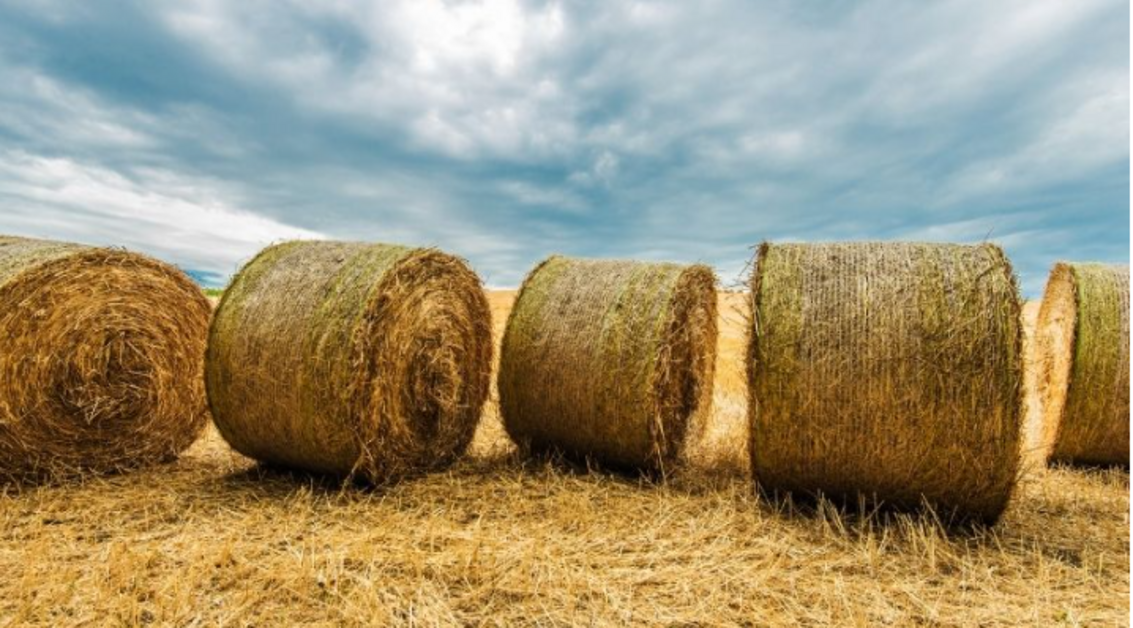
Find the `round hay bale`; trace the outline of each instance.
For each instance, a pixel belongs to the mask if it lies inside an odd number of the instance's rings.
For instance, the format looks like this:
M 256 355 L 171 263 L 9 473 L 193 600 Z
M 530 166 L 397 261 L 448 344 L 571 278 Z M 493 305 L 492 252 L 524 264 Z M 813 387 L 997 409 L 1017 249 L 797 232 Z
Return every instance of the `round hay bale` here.
M 579 259 L 553 256 L 538 265 L 527 277 L 513 307 L 504 337 L 498 382 L 501 412 L 507 431 L 516 442 L 579 456 L 589 456 L 607 465 L 662 473 L 681 457 L 692 415 L 710 404 L 716 351 L 717 315 L 714 274 L 708 266 Z
M 39 240 L 5 237 L 0 239 L 0 336 L 4 342 L 0 357 L 0 477 L 24 480 L 59 479 L 80 473 L 114 472 L 172 458 L 195 440 L 208 421 L 202 374 L 210 308 L 200 288 L 178 268 L 126 251 Z
M 1039 314 L 1037 338 L 1039 381 L 1043 411 L 1043 445 L 1054 460 L 1092 464 L 1128 464 L 1130 455 L 1129 312 L 1129 265 L 1115 265 L 1061 262 L 1052 267 Z
M 759 249 L 752 281 L 753 325 L 748 358 L 752 467 L 759 485 L 767 491 L 795 491 L 846 499 L 860 496 L 897 507 L 917 507 L 926 502 L 947 518 L 995 521 L 1006 506 L 1020 466 L 1023 413 L 1020 307 L 1015 276 L 999 247 L 904 243 L 764 244 Z
M 219 304 L 209 335 L 206 377 L 213 417 L 223 437 L 239 452 L 264 462 L 380 483 L 450 464 L 469 446 L 489 390 L 492 355 L 490 310 L 478 276 L 462 260 L 436 250 L 379 244 L 307 241 L 286 243 L 266 248 L 237 274 Z

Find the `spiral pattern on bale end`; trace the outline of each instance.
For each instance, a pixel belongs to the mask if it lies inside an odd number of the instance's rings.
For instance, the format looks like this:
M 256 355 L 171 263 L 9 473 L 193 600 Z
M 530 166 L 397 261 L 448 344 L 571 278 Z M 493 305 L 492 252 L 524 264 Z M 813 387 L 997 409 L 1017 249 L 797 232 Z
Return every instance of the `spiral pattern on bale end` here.
M 379 244 L 309 241 L 284 243 L 264 250 L 236 275 L 218 307 L 209 336 L 206 379 L 215 422 L 224 438 L 239 452 L 265 462 L 381 483 L 450 464 L 468 447 L 489 391 L 492 356 L 490 309 L 479 279 L 462 260 L 435 250 Z
M 681 459 L 692 415 L 709 408 L 715 364 L 717 313 L 714 273 L 707 266 L 603 260 L 585 260 L 554 256 L 539 264 L 528 276 L 513 307 L 503 341 L 498 384 L 501 410 L 507 432 L 516 441 L 540 449 L 553 449 L 577 456 L 587 456 L 611 466 L 663 473 Z
M 749 351 L 751 460 L 757 482 L 765 491 L 791 491 L 852 499 L 858 495 L 898 507 L 918 507 L 926 502 L 950 520 L 996 521 L 1008 502 L 1020 467 L 1023 412 L 1020 308 L 1015 276 L 999 247 L 904 243 L 762 244 L 752 278 L 754 324 Z
M 1078 463 L 1128 465 L 1130 453 L 1129 342 L 1129 265 L 1060 262 L 1052 268 L 1041 306 L 1036 332 L 1040 391 L 1043 411 L 1042 446 L 1053 460 Z
M 182 271 L 158 261 L 126 251 L 39 240 L 0 237 L 0 338 L 5 338 L 0 357 L 0 477 L 23 480 L 61 479 L 83 473 L 115 472 L 173 458 L 195 440 L 208 421 L 202 374 L 210 307 L 201 290 Z

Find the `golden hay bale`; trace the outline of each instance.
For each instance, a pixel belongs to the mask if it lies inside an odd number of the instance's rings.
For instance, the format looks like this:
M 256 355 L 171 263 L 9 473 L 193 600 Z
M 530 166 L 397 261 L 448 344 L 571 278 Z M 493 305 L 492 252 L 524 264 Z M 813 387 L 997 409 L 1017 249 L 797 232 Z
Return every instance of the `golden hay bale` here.
M 126 251 L 39 240 L 5 237 L 0 238 L 0 336 L 4 342 L 0 357 L 0 475 L 9 479 L 59 478 L 81 472 L 112 472 L 172 458 L 194 441 L 208 421 L 202 376 L 204 352 L 210 309 L 201 291 L 186 275 L 172 266 Z
M 711 402 L 717 327 L 714 273 L 707 266 L 578 259 L 554 256 L 539 264 L 528 276 L 513 307 L 504 337 L 498 383 L 501 411 L 507 431 L 516 442 L 593 458 L 610 465 L 663 472 L 682 455 L 691 416 Z
M 765 490 L 782 490 L 847 498 L 858 494 L 903 508 L 930 503 L 948 517 L 994 521 L 1003 510 L 1016 483 L 1023 416 L 1020 308 L 1015 278 L 1006 257 L 998 247 L 908 243 L 764 244 L 759 249 L 752 281 L 754 324 L 749 350 L 751 460 L 756 479 Z
M 376 483 L 451 464 L 469 445 L 489 390 L 492 354 L 490 310 L 478 277 L 462 260 L 435 250 L 380 244 L 306 241 L 285 243 L 267 248 L 241 270 L 223 296 L 210 331 L 206 368 L 209 397 L 215 421 L 223 437 L 237 450 L 261 461 L 326 473 L 348 475 Z
M 1043 448 L 1056 460 L 1098 464 L 1128 464 L 1130 431 L 1129 336 L 1129 267 L 1125 265 L 1058 263 L 1052 269 L 1040 310 L 1037 335 L 1038 363 L 1043 412 Z

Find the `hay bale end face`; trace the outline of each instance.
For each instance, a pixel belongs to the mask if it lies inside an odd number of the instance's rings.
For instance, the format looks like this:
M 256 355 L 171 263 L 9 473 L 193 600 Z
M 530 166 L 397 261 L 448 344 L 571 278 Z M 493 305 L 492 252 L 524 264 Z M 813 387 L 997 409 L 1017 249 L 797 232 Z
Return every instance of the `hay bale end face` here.
M 489 305 L 478 278 L 462 260 L 435 250 L 378 244 L 309 241 L 286 243 L 267 248 L 241 270 L 226 291 L 214 317 L 209 337 L 206 377 L 213 417 L 222 435 L 236 450 L 261 461 L 319 472 L 348 475 L 377 484 L 449 464 L 468 447 L 489 390 L 492 349 Z
M 663 473 L 680 459 L 693 414 L 710 405 L 716 346 L 717 319 L 714 274 L 707 266 L 578 259 L 554 256 L 541 263 L 528 275 L 512 310 L 504 337 L 498 383 L 501 409 L 506 429 L 513 439 L 539 449 L 553 449 L 578 456 L 589 456 L 607 465 Z
M 210 308 L 199 287 L 180 270 L 147 257 L 125 251 L 22 238 L 0 237 L 0 337 L 5 341 L 0 356 L 0 477 L 23 480 L 60 479 L 77 474 L 114 472 L 172 458 L 197 439 L 208 418 L 202 375 L 204 354 Z
M 793 491 L 853 499 L 857 494 L 899 507 L 917 507 L 926 502 L 949 519 L 995 521 L 1004 509 L 1018 477 L 1023 410 L 1020 306 L 1015 279 L 1007 259 L 998 247 L 903 243 L 762 244 L 751 281 L 755 320 L 748 355 L 752 466 L 758 483 L 766 491 Z
M 1051 271 L 1039 315 L 1037 339 L 1039 377 L 1043 415 L 1043 445 L 1054 460 L 1091 464 L 1128 464 L 1130 431 L 1129 364 L 1129 265 L 1077 263 L 1057 263 Z

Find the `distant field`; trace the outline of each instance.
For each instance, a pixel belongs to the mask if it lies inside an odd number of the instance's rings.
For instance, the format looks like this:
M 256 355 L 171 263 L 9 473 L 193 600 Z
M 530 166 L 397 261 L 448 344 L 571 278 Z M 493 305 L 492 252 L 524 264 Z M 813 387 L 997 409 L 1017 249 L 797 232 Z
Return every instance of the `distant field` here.
M 451 471 L 371 492 L 313 478 L 264 470 L 228 449 L 213 430 L 177 464 L 71 487 L 45 487 L 0 495 L 0 625 L 285 625 L 479 624 L 618 625 L 1129 625 L 1129 485 L 1126 471 L 1030 468 L 1004 520 L 995 529 L 949 536 L 928 516 L 858 516 L 823 506 L 815 513 L 755 498 L 747 469 L 743 360 L 746 296 L 721 295 L 721 334 L 715 412 L 699 426 L 688 470 L 668 485 L 656 486 L 631 478 L 517 459 L 491 403 L 468 456 Z M 515 294 L 511 291 L 490 295 L 498 340 Z M 1034 306 L 1024 316 L 1033 323 Z

